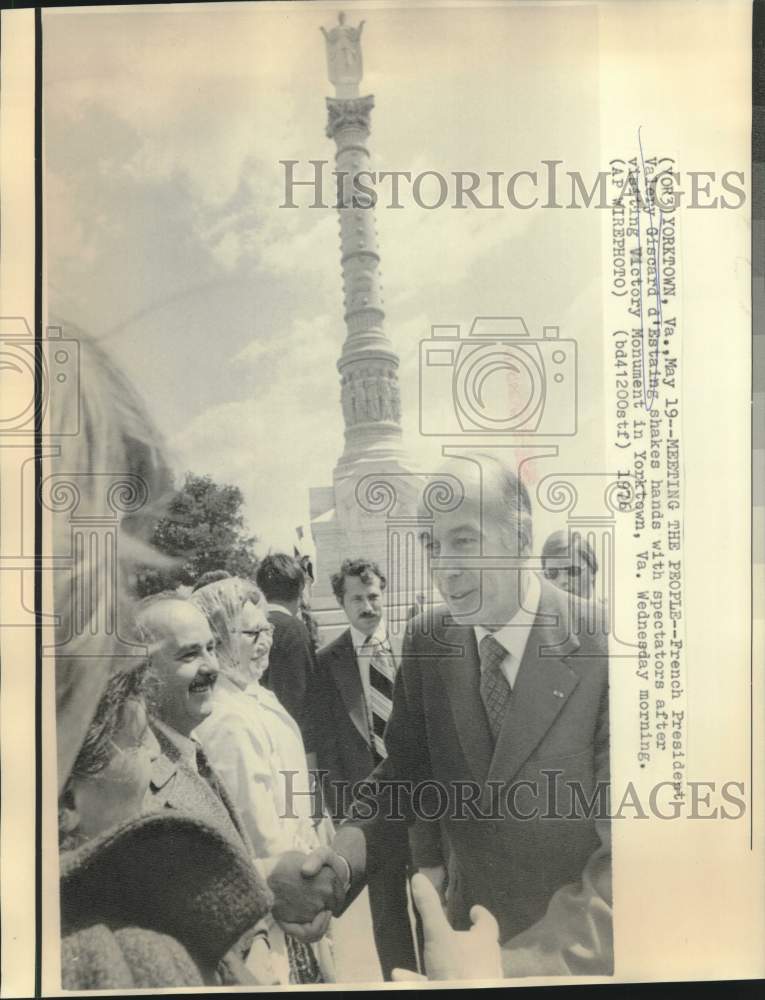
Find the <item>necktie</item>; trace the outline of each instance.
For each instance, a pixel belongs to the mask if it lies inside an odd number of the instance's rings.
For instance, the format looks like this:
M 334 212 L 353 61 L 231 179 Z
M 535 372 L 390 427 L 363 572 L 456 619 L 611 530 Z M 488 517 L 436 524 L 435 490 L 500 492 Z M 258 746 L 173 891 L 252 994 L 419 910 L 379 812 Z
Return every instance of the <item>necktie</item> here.
M 507 655 L 507 651 L 492 635 L 487 635 L 481 640 L 479 649 L 481 666 L 480 692 L 495 743 L 498 737 L 511 694 L 511 688 L 501 668 L 501 664 Z
M 196 749 L 196 760 L 197 770 L 200 776 L 207 782 L 218 797 L 221 797 L 216 779 L 208 758 L 200 744 Z
M 393 687 L 396 671 L 395 659 L 386 645 L 369 637 L 364 644 L 364 651 L 371 653 L 369 662 L 370 698 L 370 729 L 371 743 L 376 763 L 386 758 L 387 754 L 384 741 L 384 731 L 391 714 Z

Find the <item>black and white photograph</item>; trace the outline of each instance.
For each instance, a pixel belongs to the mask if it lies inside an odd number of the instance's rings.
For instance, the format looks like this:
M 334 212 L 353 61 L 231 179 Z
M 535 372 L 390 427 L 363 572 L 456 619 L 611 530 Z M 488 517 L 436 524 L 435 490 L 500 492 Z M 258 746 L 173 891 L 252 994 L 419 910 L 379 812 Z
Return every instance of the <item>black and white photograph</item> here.
M 761 200 L 762 5 L 745 2 L 299 2 L 52 5 L 13 12 L 18 57 L 4 29 L 2 345 L 3 589 L 4 774 L 21 759 L 3 799 L 32 825 L 16 856 L 3 833 L 3 924 L 18 930 L 18 957 L 3 943 L 4 978 L 37 996 L 178 991 L 568 984 L 751 978 L 761 974 L 765 907 L 751 890 L 765 878 L 762 793 L 762 494 L 754 479 L 762 453 L 752 311 L 762 293 Z M 26 914 L 13 887 L 28 872 Z M 23 680 L 5 672 L 27 658 Z

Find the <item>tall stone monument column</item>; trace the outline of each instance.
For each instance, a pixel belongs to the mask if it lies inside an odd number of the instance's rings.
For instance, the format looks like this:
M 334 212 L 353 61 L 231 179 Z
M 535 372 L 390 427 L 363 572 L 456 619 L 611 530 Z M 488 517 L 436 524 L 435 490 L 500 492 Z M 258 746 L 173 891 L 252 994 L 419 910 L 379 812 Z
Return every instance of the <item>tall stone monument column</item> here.
M 401 459 L 401 405 L 397 371 L 399 359 L 384 331 L 384 314 L 374 210 L 365 195 L 354 188 L 354 178 L 370 166 L 368 145 L 373 96 L 358 96 L 363 70 L 360 40 L 364 22 L 355 28 L 345 23 L 345 15 L 340 13 L 338 25 L 329 30 L 322 29 L 326 39 L 328 74 L 337 96 L 327 98 L 328 122 L 326 133 L 335 142 L 341 265 L 343 279 L 346 338 L 337 365 L 341 378 L 341 398 L 345 427 L 345 449 L 335 471 L 335 481 L 357 471 L 351 468 L 359 463 L 376 465 L 380 460 Z
M 369 169 L 370 116 L 375 103 L 372 95 L 358 96 L 363 70 L 361 39 L 364 22 L 353 28 L 340 13 L 335 27 L 321 30 L 325 37 L 328 75 L 336 96 L 327 98 L 328 120 L 326 134 L 336 145 L 335 168 L 340 237 L 340 263 L 343 281 L 345 337 L 337 366 L 340 377 L 340 400 L 344 421 L 344 449 L 333 471 L 333 488 L 311 489 L 312 531 L 316 547 L 318 575 L 312 598 L 317 611 L 322 600 L 332 609 L 327 577 L 346 556 L 368 556 L 387 566 L 389 555 L 387 517 L 413 508 L 412 468 L 402 446 L 401 403 L 398 376 L 399 359 L 385 331 L 380 265 L 374 209 L 367 196 L 353 183 L 356 175 Z M 380 502 L 380 488 L 386 492 L 386 502 Z M 390 603 L 395 603 L 398 595 L 389 592 Z

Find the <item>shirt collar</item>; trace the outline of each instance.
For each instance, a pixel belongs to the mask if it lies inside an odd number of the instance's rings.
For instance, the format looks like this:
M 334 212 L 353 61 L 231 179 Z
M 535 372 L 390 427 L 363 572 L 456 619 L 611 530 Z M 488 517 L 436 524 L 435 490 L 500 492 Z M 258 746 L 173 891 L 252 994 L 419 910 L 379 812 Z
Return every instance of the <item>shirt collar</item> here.
M 284 605 L 277 602 L 272 601 L 265 604 L 266 612 L 273 611 L 280 612 L 288 615 L 293 617 L 293 613 Z
M 474 629 L 478 646 L 485 636 L 492 635 L 519 663 L 522 659 L 528 640 L 530 632 L 537 615 L 541 596 L 541 586 L 538 575 L 534 573 L 529 573 L 527 589 L 523 604 L 510 621 L 498 630 L 491 632 L 479 624 Z
M 176 748 L 184 761 L 197 771 L 197 751 L 199 744 L 193 739 L 185 736 L 167 725 L 155 716 L 152 721 L 156 727 Z
M 221 671 L 218 676 L 216 684 L 215 691 L 218 697 L 222 694 L 227 696 L 231 695 L 244 694 L 258 697 L 264 689 L 258 680 L 250 680 L 243 689 Z
M 382 617 L 377 627 L 370 637 L 372 641 L 381 644 L 386 644 L 387 640 L 387 627 L 385 619 Z M 357 654 L 367 642 L 368 636 L 351 625 L 350 630 L 355 652 L 356 650 Z

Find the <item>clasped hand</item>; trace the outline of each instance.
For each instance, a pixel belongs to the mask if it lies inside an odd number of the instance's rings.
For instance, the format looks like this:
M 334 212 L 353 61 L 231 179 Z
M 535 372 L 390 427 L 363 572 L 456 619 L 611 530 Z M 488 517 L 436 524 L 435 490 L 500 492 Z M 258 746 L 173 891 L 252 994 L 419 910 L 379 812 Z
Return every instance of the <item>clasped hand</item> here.
M 285 932 L 305 942 L 318 941 L 327 931 L 332 915 L 338 915 L 342 910 L 346 893 L 347 866 L 343 860 L 329 848 L 319 848 L 309 856 L 297 851 L 288 851 L 281 855 L 269 876 L 268 883 L 274 895 L 273 916 Z

